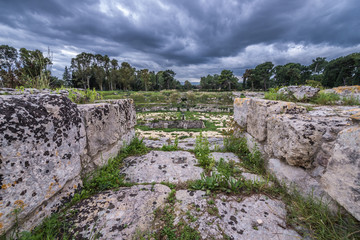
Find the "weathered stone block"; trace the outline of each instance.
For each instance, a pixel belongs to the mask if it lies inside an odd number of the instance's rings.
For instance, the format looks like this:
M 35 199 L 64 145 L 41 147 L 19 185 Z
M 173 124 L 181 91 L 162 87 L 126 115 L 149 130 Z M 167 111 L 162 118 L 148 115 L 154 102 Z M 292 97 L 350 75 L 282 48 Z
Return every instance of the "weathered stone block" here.
M 268 136 L 265 148 L 268 155 L 277 158 L 285 160 L 288 164 L 308 168 L 312 167 L 312 165 L 317 153 L 322 154 L 319 151 L 323 143 L 333 139 L 333 134 L 336 138 L 336 135 L 340 130 L 345 128 L 349 123 L 348 118 L 336 117 L 329 119 L 325 117 L 314 117 L 304 114 L 294 115 L 284 114 L 282 115 L 273 115 L 269 117 L 267 122 Z M 326 163 L 326 159 L 321 159 L 322 162 Z
M 270 172 L 276 176 L 279 181 L 285 183 L 287 187 L 291 188 L 295 188 L 304 196 L 310 195 L 328 204 L 333 204 L 333 201 L 329 195 L 325 192 L 320 183 L 310 176 L 304 169 L 297 167 L 291 166 L 282 161 L 278 159 L 269 159 L 268 163 L 267 168 Z
M 315 96 L 320 90 L 319 88 L 315 88 L 310 86 L 288 86 L 280 89 L 279 89 L 278 93 L 281 93 L 289 95 L 293 95 L 296 99 L 301 100 L 305 98 L 310 98 Z
M 326 190 L 329 194 L 331 196 L 355 217 L 360 220 L 360 126 L 355 126 L 346 129 L 340 132 L 335 144 L 334 150 L 332 156 L 329 161 L 327 169 L 321 180 Z
M 84 152 L 86 139 L 81 114 L 76 105 L 66 98 L 57 95 L 42 94 L 38 95 L 0 96 L 0 162 L 1 170 L 0 183 L 1 187 L 0 212 L 0 233 L 6 232 L 13 226 L 15 218 L 14 210 L 19 209 L 18 217 L 20 224 L 27 218 L 28 229 L 32 227 L 51 212 L 55 210 L 63 200 L 71 195 L 81 182 L 78 177 L 81 169 L 80 155 Z
M 304 107 L 298 106 L 294 103 L 277 101 L 266 100 L 260 99 L 236 98 L 234 104 L 234 119 L 240 126 L 242 128 L 246 129 L 248 133 L 252 135 L 257 141 L 262 142 L 266 140 L 267 136 L 267 121 L 268 117 L 276 114 L 280 114 L 284 113 L 289 114 L 294 114 L 303 113 L 307 111 Z
M 248 106 L 250 99 L 248 98 L 236 98 L 234 101 L 234 120 L 241 128 L 246 129 L 247 125 Z
M 136 114 L 133 102 L 131 99 L 123 99 L 121 100 L 116 100 L 109 103 L 89 104 L 78 106 L 84 118 L 87 139 L 86 154 L 82 158 L 83 166 L 83 170 L 82 174 L 85 174 L 100 166 L 106 164 L 108 159 L 116 156 L 121 148 L 132 140 L 135 135 L 134 127 L 136 123 Z

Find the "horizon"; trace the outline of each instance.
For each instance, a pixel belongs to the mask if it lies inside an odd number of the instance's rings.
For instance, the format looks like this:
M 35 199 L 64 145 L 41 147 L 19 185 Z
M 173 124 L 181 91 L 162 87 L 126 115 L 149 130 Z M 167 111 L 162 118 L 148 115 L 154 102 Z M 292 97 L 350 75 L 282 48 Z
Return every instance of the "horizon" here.
M 205 2 L 198 1 L 167 2 L 159 0 L 114 1 L 96 0 L 81 2 L 52 0 L 40 3 L 34 0 L 26 1 L 15 0 L 1 3 L 0 24 L 0 42 L 18 49 L 23 47 L 30 50 L 38 49 L 46 54 L 48 46 L 53 53 L 52 75 L 61 77 L 65 67 L 70 65 L 71 58 L 82 52 L 105 54 L 122 62 L 127 62 L 137 69 L 148 69 L 152 71 L 171 69 L 176 73 L 175 78 L 180 81 L 199 82 L 202 76 L 218 74 L 224 69 L 231 70 L 240 80 L 244 70 L 270 60 L 277 66 L 292 62 L 308 65 L 317 57 L 325 57 L 329 61 L 336 58 L 360 51 L 360 32 L 353 29 L 360 29 L 360 21 L 358 15 L 360 11 L 360 2 L 353 0 L 339 2 L 334 0 L 304 1 L 297 0 L 291 2 L 283 0 L 230 1 L 225 3 L 213 0 Z

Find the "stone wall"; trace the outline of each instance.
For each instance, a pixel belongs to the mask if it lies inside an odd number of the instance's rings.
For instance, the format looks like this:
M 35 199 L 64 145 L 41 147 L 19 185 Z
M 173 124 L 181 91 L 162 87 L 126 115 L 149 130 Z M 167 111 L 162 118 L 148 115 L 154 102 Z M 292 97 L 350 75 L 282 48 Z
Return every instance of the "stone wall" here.
M 257 146 L 267 160 L 267 167 L 269 171 L 276 175 L 279 180 L 283 181 L 289 186 L 294 186 L 305 195 L 310 194 L 331 204 L 335 201 L 341 205 L 360 221 L 360 124 L 353 116 L 357 116 L 360 112 L 360 108 L 356 107 L 334 106 L 310 107 L 308 112 L 305 106 L 301 106 L 294 103 L 250 98 L 236 98 L 234 104 L 234 119 L 238 126 L 242 135 L 247 138 L 250 149 Z
M 40 94 L 36 95 L 0 95 L 0 234 L 8 232 L 14 226 L 16 216 L 22 229 L 28 230 L 40 223 L 42 219 L 58 209 L 63 202 L 67 201 L 82 183 L 80 176 L 85 174 L 97 167 L 104 164 L 108 158 L 115 156 L 124 143 L 130 141 L 134 136 L 134 126 L 136 122 L 135 111 L 132 100 L 119 100 L 108 103 L 84 105 L 78 106 L 65 97 L 54 94 Z
M 188 129 L 205 128 L 205 125 L 203 121 L 199 120 L 158 120 L 160 121 L 145 123 L 144 125 L 150 128 L 171 128 L 184 129 Z

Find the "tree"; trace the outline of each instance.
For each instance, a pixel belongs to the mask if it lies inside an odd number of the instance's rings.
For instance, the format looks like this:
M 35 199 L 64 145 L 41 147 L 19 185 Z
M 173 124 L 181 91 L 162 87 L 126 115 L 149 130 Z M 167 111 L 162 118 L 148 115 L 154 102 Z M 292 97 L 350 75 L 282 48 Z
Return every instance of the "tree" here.
M 67 86 L 72 86 L 71 75 L 69 70 L 67 66 L 66 65 L 64 71 L 63 76 L 63 80 Z
M 83 52 L 79 54 L 76 57 L 71 59 L 71 65 L 73 80 L 73 85 L 77 87 L 90 88 L 90 79 L 92 76 L 92 71 L 91 66 L 93 61 L 94 55 L 90 53 L 87 53 Z
M 217 87 L 219 75 L 216 74 L 213 76 L 209 74 L 205 77 L 201 77 L 200 81 L 200 85 L 201 89 L 207 89 L 212 90 L 217 89 Z
M 329 62 L 327 62 L 325 57 L 318 57 L 314 60 L 313 58 L 312 63 L 309 67 L 309 68 L 312 72 L 317 74 L 322 73 L 328 63 Z
M 228 70 L 222 70 L 222 71 L 219 77 L 218 82 L 221 89 L 224 90 L 228 89 L 229 91 L 232 89 L 236 89 L 236 87 L 238 83 L 238 78 L 235 77 L 232 71 Z
M 328 87 L 332 87 L 344 85 L 353 85 L 360 84 L 360 75 L 359 71 L 360 67 L 360 53 L 354 53 L 344 57 L 340 57 L 329 62 L 326 66 L 324 70 L 323 86 Z
M 108 82 L 109 88 L 112 92 L 116 87 L 116 83 L 118 82 L 119 74 L 120 76 L 118 68 L 119 67 L 118 62 L 116 59 L 112 59 L 110 62 L 110 66 Z
M 140 78 L 142 86 L 145 91 L 148 91 L 151 84 L 150 81 L 150 77 L 149 70 L 147 69 L 143 69 L 141 70 L 140 71 Z
M 42 52 L 39 50 L 28 50 L 24 48 L 20 48 L 20 60 L 22 68 L 21 69 L 21 74 L 23 79 L 26 80 L 25 86 L 39 88 L 45 88 L 49 87 L 50 81 L 50 74 L 51 76 L 50 68 L 52 64 L 50 57 L 44 57 Z
M 254 70 L 254 76 L 257 82 L 259 82 L 262 86 L 264 91 L 268 90 L 267 89 L 267 84 L 269 81 L 272 74 L 272 70 L 274 66 L 275 65 L 271 62 L 266 62 L 256 66 Z
M 20 73 L 18 70 L 20 66 L 18 60 L 18 53 L 16 49 L 7 45 L 1 45 L 0 48 L 0 84 L 5 86 L 6 87 L 14 88 L 18 86 L 23 85 L 21 80 L 19 77 Z
M 251 82 L 252 83 L 251 88 L 253 92 L 254 88 L 253 83 L 251 76 L 252 78 L 253 69 L 246 69 L 243 75 L 243 89 L 246 89 L 247 86 L 246 85 L 247 82 Z
M 120 78 L 119 77 L 119 82 L 121 85 L 123 90 L 129 90 L 132 82 L 135 80 L 135 69 L 131 67 L 131 65 L 130 64 L 126 62 L 122 62 L 119 72 Z
M 175 77 L 174 79 L 175 73 L 175 72 L 171 70 L 166 70 L 162 73 L 163 83 L 163 89 L 174 89 L 176 86 Z
M 192 89 L 192 85 L 187 79 L 184 83 L 184 89 L 187 90 L 191 90 Z

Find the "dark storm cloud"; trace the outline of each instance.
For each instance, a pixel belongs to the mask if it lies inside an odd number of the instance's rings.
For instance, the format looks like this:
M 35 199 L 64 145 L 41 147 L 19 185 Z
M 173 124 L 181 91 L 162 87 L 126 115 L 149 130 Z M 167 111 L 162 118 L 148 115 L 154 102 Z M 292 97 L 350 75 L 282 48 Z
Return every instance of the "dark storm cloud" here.
M 251 67 L 265 61 L 280 63 L 290 60 L 308 64 L 315 56 L 337 57 L 352 51 L 360 51 L 360 19 L 357 15 L 360 11 L 360 2 L 356 0 L 335 1 L 331 0 L 245 0 L 241 1 L 197 0 L 168 1 L 162 0 L 89 0 L 85 1 L 63 0 L 0 0 L 0 43 L 17 47 L 38 48 L 50 46 L 54 52 L 54 69 L 59 72 L 70 60 L 73 55 L 82 51 L 106 54 L 131 63 L 140 68 L 175 68 L 179 77 L 197 77 L 224 68 L 234 69 L 239 75 L 247 67 Z

